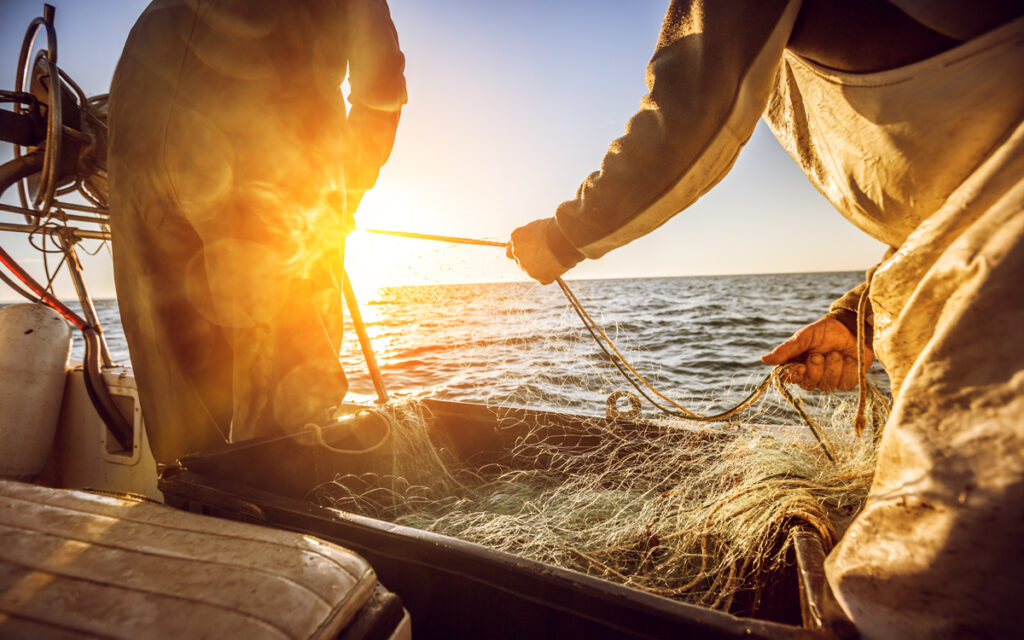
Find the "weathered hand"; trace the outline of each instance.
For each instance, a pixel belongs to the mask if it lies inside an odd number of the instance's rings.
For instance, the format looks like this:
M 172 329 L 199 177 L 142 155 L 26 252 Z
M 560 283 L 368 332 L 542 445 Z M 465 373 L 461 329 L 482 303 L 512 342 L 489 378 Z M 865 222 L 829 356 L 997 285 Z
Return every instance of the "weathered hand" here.
M 507 258 L 514 259 L 527 274 L 543 285 L 551 284 L 569 269 L 560 263 L 549 247 L 546 234 L 548 219 L 536 220 L 514 230 L 506 247 Z
M 798 362 L 784 373 L 784 380 L 798 385 L 805 390 L 832 391 L 836 390 L 847 391 L 854 389 L 858 382 L 856 337 L 840 322 L 828 315 L 799 330 L 789 339 L 761 358 L 763 364 L 778 365 L 793 362 Z M 873 352 L 869 345 L 865 350 L 865 371 L 873 361 Z

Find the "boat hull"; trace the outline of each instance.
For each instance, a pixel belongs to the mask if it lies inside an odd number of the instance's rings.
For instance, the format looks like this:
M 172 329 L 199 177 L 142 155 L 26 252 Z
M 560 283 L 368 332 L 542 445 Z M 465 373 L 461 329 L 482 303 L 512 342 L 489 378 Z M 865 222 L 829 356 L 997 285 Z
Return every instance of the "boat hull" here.
M 314 486 L 347 471 L 362 472 L 386 463 L 387 453 L 358 461 L 299 443 L 299 436 L 241 443 L 218 452 L 186 457 L 177 468 L 164 471 L 159 484 L 168 504 L 184 509 L 308 533 L 350 548 L 371 562 L 386 587 L 400 594 L 414 621 L 414 632 L 418 638 L 486 637 L 633 638 L 698 637 L 705 638 L 768 638 L 831 637 L 830 631 L 802 629 L 796 571 L 769 604 L 773 621 L 739 617 L 649 594 L 611 582 L 445 536 L 319 506 L 301 498 Z M 596 436 L 582 426 L 595 419 L 536 411 L 501 409 L 458 403 L 426 401 L 434 422 L 462 457 L 488 463 L 525 433 L 526 425 L 547 430 L 546 439 L 560 438 L 567 447 L 587 447 Z M 610 427 L 643 434 L 644 430 L 664 428 L 651 423 L 614 421 Z

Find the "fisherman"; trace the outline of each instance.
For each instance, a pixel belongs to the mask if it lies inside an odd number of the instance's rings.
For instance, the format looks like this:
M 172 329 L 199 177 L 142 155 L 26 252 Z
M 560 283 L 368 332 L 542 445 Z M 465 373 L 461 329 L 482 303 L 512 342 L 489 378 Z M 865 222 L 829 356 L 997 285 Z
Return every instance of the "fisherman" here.
M 109 165 L 114 268 L 120 308 L 152 451 L 158 463 L 170 464 L 182 455 L 249 438 L 299 430 L 342 400 L 348 384 L 338 358 L 342 325 L 341 289 L 344 239 L 356 207 L 390 154 L 401 109 L 406 100 L 403 57 L 385 0 L 154 0 L 132 28 L 111 87 Z M 350 84 L 348 113 L 340 86 L 347 77 Z
M 507 252 L 536 280 L 548 284 L 585 258 L 595 259 L 651 231 L 694 202 L 726 174 L 761 116 L 818 189 L 855 225 L 891 248 L 865 284 L 837 301 L 827 315 L 803 329 L 762 359 L 773 366 L 793 361 L 789 379 L 808 389 L 849 389 L 857 384 L 857 323 L 874 332 L 872 346 L 890 376 L 895 403 L 881 439 L 877 466 L 868 502 L 826 561 L 828 580 L 842 607 L 865 638 L 999 637 L 1019 632 L 1016 611 L 1019 576 L 1024 566 L 1024 304 L 1024 86 L 1024 6 L 1019 2 L 984 0 L 969 3 L 881 0 L 844 3 L 827 0 L 678 0 L 670 4 L 647 76 L 649 94 L 597 171 L 584 180 L 575 198 L 560 205 L 553 216 L 513 230 Z

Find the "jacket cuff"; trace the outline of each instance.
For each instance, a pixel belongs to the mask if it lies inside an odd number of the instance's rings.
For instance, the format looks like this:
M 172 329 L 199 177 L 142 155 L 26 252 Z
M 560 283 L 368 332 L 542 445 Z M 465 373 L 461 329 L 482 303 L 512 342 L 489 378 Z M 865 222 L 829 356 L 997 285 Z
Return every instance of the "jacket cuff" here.
M 549 218 L 546 230 L 546 236 L 548 247 L 561 265 L 567 268 L 572 268 L 586 257 L 569 242 L 559 227 L 555 218 Z
M 855 338 L 857 335 L 857 320 L 858 314 L 854 311 L 843 308 L 833 308 L 826 316 L 831 317 L 837 320 L 845 326 Z M 873 328 L 871 322 L 864 322 L 864 328 L 867 345 L 872 345 L 873 337 Z

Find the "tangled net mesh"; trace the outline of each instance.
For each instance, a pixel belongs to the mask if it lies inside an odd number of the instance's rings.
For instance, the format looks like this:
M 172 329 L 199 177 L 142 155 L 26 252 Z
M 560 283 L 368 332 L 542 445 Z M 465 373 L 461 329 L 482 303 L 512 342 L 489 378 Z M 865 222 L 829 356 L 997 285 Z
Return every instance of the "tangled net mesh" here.
M 590 412 L 624 384 L 557 290 L 510 283 L 393 289 L 366 306 L 389 391 L 413 395 L 377 409 L 389 425 L 389 442 L 376 453 L 388 459 L 376 473 L 344 474 L 312 490 L 306 497 L 321 505 L 457 538 L 682 601 L 749 616 L 771 606 L 775 587 L 789 588 L 792 536 L 796 525 L 817 532 L 827 550 L 838 540 L 865 500 L 874 470 L 876 438 L 886 417 L 885 397 L 870 395 L 867 429 L 855 436 L 856 397 L 795 394 L 771 384 L 750 408 L 726 421 L 704 424 L 676 418 L 634 422 L 566 415 Z M 857 274 L 818 275 L 579 282 L 573 285 L 622 352 L 657 387 L 686 391 L 687 406 L 703 413 L 719 413 L 722 403 L 734 406 L 764 382 L 741 379 L 750 369 L 731 365 L 774 345 L 811 318 L 794 317 L 793 309 L 825 305 L 861 277 Z M 480 439 L 450 426 L 447 411 L 423 397 L 487 404 L 494 415 L 498 434 L 480 451 Z M 804 423 L 801 411 L 814 419 L 833 459 Z M 363 366 L 354 352 L 345 367 L 354 373 Z M 360 390 L 371 398 L 366 380 Z
M 579 419 L 568 441 L 564 429 L 522 420 L 500 423 L 509 434 L 507 450 L 462 458 L 427 406 L 419 400 L 395 401 L 378 411 L 390 424 L 392 463 L 388 473 L 341 475 L 311 491 L 309 498 L 319 504 L 465 540 L 560 567 L 576 570 L 650 593 L 731 612 L 752 612 L 785 566 L 794 524 L 814 529 L 830 549 L 863 503 L 870 485 L 875 457 L 875 437 L 885 417 L 880 410 L 869 411 L 870 429 L 857 438 L 849 428 L 855 409 L 850 402 L 835 399 L 816 408 L 820 425 L 832 442 L 833 463 L 807 431 L 734 422 L 701 425 L 674 419 L 632 425 L 601 419 Z

